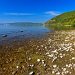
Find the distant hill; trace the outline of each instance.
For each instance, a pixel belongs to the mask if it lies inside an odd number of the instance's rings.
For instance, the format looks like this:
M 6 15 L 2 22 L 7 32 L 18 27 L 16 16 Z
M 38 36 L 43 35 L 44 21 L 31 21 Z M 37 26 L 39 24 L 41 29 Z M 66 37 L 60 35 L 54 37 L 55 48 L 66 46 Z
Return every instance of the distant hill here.
M 54 27 L 59 26 L 57 27 L 61 26 L 70 27 L 75 27 L 75 11 L 69 11 L 71 12 L 67 12 L 57 16 L 53 18 L 45 23 L 47 26 L 56 26 Z
M 26 25 L 24 26 L 29 25 L 27 26 L 32 25 L 36 25 L 36 26 L 41 24 L 43 23 L 38 23 L 26 22 L 16 22 L 14 23 L 9 23 L 7 24 L 14 25 Z

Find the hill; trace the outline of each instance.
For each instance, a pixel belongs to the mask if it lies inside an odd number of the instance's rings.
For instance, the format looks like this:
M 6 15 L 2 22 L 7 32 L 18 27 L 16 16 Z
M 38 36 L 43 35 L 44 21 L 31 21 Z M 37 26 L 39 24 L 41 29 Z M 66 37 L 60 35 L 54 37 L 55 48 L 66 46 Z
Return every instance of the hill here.
M 18 25 L 22 26 L 20 25 L 24 26 L 22 25 L 27 26 L 25 25 L 30 26 L 32 25 L 32 26 L 35 25 L 33 26 L 37 26 L 43 23 L 38 23 L 26 22 L 16 22 L 14 23 L 6 23 L 12 25 L 16 25 L 20 26 Z
M 71 12 L 67 12 L 57 16 L 53 18 L 45 23 L 47 27 L 48 26 L 58 28 L 60 28 L 63 27 L 61 28 L 65 27 L 63 28 L 71 27 L 69 28 L 74 27 L 75 27 L 75 11 L 69 11 Z

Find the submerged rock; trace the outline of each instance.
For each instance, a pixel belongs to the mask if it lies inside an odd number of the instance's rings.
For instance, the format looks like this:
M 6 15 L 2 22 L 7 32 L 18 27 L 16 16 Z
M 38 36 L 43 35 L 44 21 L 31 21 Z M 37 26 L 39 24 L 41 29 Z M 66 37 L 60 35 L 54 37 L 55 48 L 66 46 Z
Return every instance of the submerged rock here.
M 7 37 L 9 35 L 2 35 L 2 37 Z
M 19 31 L 22 32 L 24 31 Z

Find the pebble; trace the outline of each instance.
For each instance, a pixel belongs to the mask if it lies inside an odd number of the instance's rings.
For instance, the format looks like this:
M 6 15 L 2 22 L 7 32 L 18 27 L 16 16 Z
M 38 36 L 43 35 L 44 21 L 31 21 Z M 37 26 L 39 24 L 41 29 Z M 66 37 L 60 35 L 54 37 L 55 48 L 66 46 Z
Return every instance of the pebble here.
M 56 75 L 60 75 L 60 72 L 57 72 Z
M 24 31 L 19 31 L 22 32 Z
M 56 73 L 54 72 L 56 71 L 52 71 L 52 74 Z
M 44 64 L 44 67 L 46 67 L 46 64 Z
M 53 65 L 53 68 L 56 68 L 57 66 L 58 65 Z
M 20 66 L 16 66 L 17 70 L 19 67 Z
M 32 69 L 34 66 L 34 64 L 29 65 Z
M 2 37 L 7 37 L 7 35 L 2 35 Z
M 75 57 L 72 57 L 73 61 L 75 58 Z
M 29 74 L 30 75 L 34 75 L 35 74 L 32 70 Z
M 37 58 L 37 62 L 40 62 L 42 60 L 38 59 Z
M 31 58 L 28 58 L 28 60 L 31 60 Z

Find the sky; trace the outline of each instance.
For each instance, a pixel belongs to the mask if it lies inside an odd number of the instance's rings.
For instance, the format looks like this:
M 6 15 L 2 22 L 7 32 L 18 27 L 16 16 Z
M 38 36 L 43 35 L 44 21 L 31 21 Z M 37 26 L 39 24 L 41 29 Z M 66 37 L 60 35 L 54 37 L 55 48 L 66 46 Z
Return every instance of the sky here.
M 43 23 L 47 21 L 53 17 L 54 17 L 65 12 L 71 11 L 75 10 L 75 0 L 0 0 L 0 23 L 7 22 L 42 22 Z

